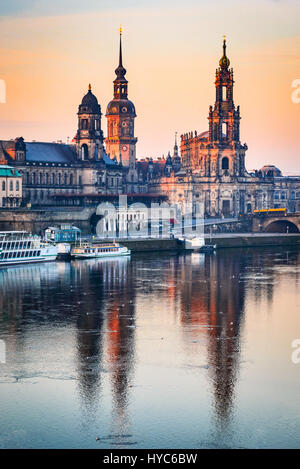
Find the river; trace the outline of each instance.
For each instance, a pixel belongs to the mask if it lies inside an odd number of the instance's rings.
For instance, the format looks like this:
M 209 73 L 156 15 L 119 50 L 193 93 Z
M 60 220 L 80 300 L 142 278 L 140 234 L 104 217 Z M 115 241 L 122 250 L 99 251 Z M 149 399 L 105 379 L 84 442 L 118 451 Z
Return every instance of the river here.
M 6 268 L 0 270 L 0 337 L 2 348 L 2 362 L 0 366 L 0 448 L 296 448 L 300 446 L 300 365 L 292 361 L 292 342 L 300 336 L 300 250 L 286 248 L 250 249 L 246 250 L 231 249 L 218 251 L 214 254 L 188 254 L 166 253 L 136 254 L 129 258 L 59 262 Z

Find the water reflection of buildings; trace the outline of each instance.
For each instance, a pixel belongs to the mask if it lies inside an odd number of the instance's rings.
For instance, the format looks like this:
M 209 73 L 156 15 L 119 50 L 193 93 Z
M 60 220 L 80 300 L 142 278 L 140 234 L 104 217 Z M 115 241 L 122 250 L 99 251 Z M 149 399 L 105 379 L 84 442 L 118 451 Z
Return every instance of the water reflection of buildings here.
M 121 259 L 78 261 L 72 263 L 76 278 L 80 277 L 80 287 L 84 290 L 86 301 L 77 322 L 77 367 L 80 390 L 87 412 L 90 417 L 94 415 L 100 395 L 101 374 L 109 372 L 112 389 L 112 397 L 113 407 L 112 414 L 113 432 L 118 433 L 128 425 L 128 417 L 126 412 L 130 378 L 133 371 L 134 362 L 135 332 L 134 290 L 132 284 L 133 280 L 132 265 L 126 257 Z
M 235 393 L 239 372 L 244 314 L 250 294 L 258 301 L 265 296 L 272 298 L 274 287 L 280 270 L 273 269 L 275 258 L 278 267 L 299 262 L 299 253 L 292 251 L 287 259 L 286 252 L 269 255 L 267 250 L 252 249 L 248 251 L 231 250 L 219 252 L 215 255 L 170 256 L 166 255 L 133 259 L 91 260 L 28 266 L 0 270 L 0 329 L 8 338 L 8 352 L 13 351 L 12 355 L 22 357 L 22 366 L 26 368 L 26 340 L 40 324 L 48 326 L 49 331 L 63 327 L 75 328 L 75 363 L 81 406 L 86 424 L 94 419 L 101 404 L 103 383 L 109 381 L 111 388 L 113 434 L 125 432 L 129 424 L 129 406 L 136 359 L 136 309 L 142 296 L 144 302 L 149 302 L 154 298 L 156 303 L 162 301 L 162 307 L 171 327 L 176 328 L 185 342 L 184 354 L 193 353 L 193 360 L 201 359 L 191 339 L 202 339 L 206 347 L 209 383 L 212 389 L 214 415 L 220 432 L 228 426 L 233 416 Z M 257 276 L 261 270 L 270 272 L 266 281 L 257 282 Z M 154 314 L 161 315 L 160 309 Z
M 215 415 L 219 425 L 227 425 L 234 399 L 234 389 L 237 378 L 240 352 L 240 330 L 244 312 L 244 286 L 238 279 L 244 268 L 243 255 L 232 255 L 232 251 L 225 251 L 213 256 L 205 256 L 197 254 L 198 262 L 186 263 L 182 261 L 178 270 L 180 277 L 185 280 L 179 283 L 182 287 L 181 292 L 181 324 L 193 326 L 193 332 L 194 338 L 205 337 L 207 346 L 208 371 L 213 388 Z M 200 269 L 199 264 L 202 259 L 203 265 Z
M 191 254 L 195 257 L 195 261 L 185 263 L 182 257 L 178 259 L 179 264 L 175 270 L 178 274 L 176 283 L 182 287 L 180 291 L 181 299 L 181 324 L 193 326 L 194 337 L 206 335 L 207 343 L 208 371 L 213 388 L 215 416 L 217 423 L 217 428 L 222 431 L 227 427 L 232 417 L 235 395 L 235 387 L 238 379 L 241 348 L 241 337 L 247 299 L 251 293 L 257 303 L 263 297 L 267 297 L 270 302 L 273 297 L 274 290 L 279 273 L 274 267 L 274 250 L 260 249 L 253 249 L 247 250 L 224 250 L 213 256 L 205 256 L 198 254 Z M 286 251 L 278 251 L 277 256 L 278 265 L 285 265 L 288 261 L 295 264 L 299 263 L 300 253 L 292 250 L 288 255 Z M 202 261 L 204 268 L 198 268 Z
M 24 363 L 26 359 L 26 355 L 24 351 L 26 340 L 26 334 L 28 330 L 28 322 L 35 320 L 40 323 L 50 321 L 50 315 L 54 323 L 57 318 L 50 312 L 56 310 L 56 294 L 58 294 L 61 288 L 65 291 L 62 286 L 69 275 L 69 264 L 47 263 L 49 264 L 36 264 L 4 268 L 0 268 L 0 326 L 6 338 L 6 345 L 8 361 L 8 365 L 13 362 L 12 357 L 22 357 Z
M 84 413 L 84 421 L 89 422 L 94 418 L 101 396 L 101 386 L 104 376 L 110 376 L 112 388 L 113 408 L 113 424 L 118 427 L 127 421 L 126 411 L 129 386 L 134 364 L 135 330 L 135 314 L 132 264 L 127 258 L 80 261 L 69 263 L 36 264 L 0 270 L 0 328 L 7 338 L 8 352 L 10 356 L 9 362 L 13 367 L 13 362 L 22 368 L 23 372 L 26 368 L 26 342 L 40 325 L 47 327 L 50 332 L 68 326 L 72 329 L 76 323 L 76 339 L 75 360 L 78 385 L 82 409 Z

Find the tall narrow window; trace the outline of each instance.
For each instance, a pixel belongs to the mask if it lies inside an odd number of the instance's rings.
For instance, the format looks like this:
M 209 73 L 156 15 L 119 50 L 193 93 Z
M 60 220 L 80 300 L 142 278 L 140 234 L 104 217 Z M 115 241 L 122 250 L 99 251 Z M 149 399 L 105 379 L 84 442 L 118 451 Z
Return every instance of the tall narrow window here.
M 222 138 L 227 138 L 227 123 L 223 122 L 222 125 Z
M 222 101 L 226 101 L 227 99 L 227 91 L 226 86 L 222 86 Z
M 224 170 L 228 170 L 229 168 L 229 161 L 227 157 L 224 157 L 222 160 L 222 169 Z

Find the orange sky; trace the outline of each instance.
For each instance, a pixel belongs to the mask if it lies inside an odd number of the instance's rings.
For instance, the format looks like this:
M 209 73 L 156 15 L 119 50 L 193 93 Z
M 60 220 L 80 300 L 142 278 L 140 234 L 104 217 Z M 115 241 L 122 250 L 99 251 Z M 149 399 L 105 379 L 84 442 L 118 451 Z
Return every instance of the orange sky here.
M 7 139 L 22 135 L 27 140 L 64 140 L 75 135 L 77 123 L 76 112 L 90 81 L 104 113 L 107 104 L 112 97 L 112 83 L 118 57 L 118 26 L 123 25 L 124 62 L 129 82 L 129 97 L 135 104 L 138 115 L 136 121 L 137 157 L 166 155 L 173 145 L 175 130 L 180 134 L 192 130 L 203 131 L 207 129 L 208 107 L 215 99 L 214 80 L 215 69 L 222 52 L 222 35 L 227 35 L 229 57 L 235 73 L 234 102 L 241 107 L 241 140 L 248 144 L 247 169 L 258 168 L 267 163 L 277 165 L 286 173 L 300 173 L 298 161 L 299 151 L 299 122 L 300 104 L 293 104 L 291 97 L 293 80 L 300 78 L 300 34 L 299 29 L 300 5 L 295 0 L 277 1 L 267 0 L 203 1 L 187 0 L 183 7 L 181 2 L 165 0 L 149 2 L 124 0 L 121 8 L 118 1 L 112 1 L 110 6 L 104 2 L 88 2 L 86 10 L 75 1 L 61 2 L 56 13 L 54 0 L 51 11 L 43 10 L 44 1 L 36 11 L 32 6 L 37 2 L 12 2 L 16 10 L 4 11 L 0 5 L 0 79 L 5 80 L 7 89 L 6 104 L 0 104 L 0 138 Z M 102 117 L 102 127 L 106 135 L 106 118 Z

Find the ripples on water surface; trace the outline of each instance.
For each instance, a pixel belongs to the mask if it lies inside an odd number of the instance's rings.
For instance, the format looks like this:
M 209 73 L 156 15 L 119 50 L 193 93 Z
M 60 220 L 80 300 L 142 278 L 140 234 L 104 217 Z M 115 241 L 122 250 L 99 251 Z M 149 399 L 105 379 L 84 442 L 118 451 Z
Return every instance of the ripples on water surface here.
M 271 249 L 231 250 L 220 251 L 213 255 L 193 254 L 184 255 L 168 254 L 135 255 L 130 258 L 77 261 L 70 263 L 39 264 L 0 270 L 0 339 L 5 341 L 7 351 L 6 364 L 0 364 L 0 448 L 193 448 L 241 448 L 300 447 L 300 365 L 293 364 L 291 342 L 300 336 L 300 251 Z

